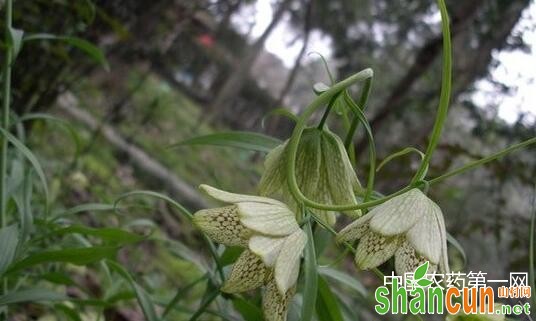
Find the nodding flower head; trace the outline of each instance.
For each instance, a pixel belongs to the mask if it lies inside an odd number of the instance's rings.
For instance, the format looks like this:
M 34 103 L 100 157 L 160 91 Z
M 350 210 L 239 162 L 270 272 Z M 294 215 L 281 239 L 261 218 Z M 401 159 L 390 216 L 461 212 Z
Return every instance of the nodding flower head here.
M 395 269 L 397 274 L 403 275 L 407 272 L 412 272 L 425 261 L 429 261 L 431 269 L 435 271 L 439 267 L 440 271 L 449 272 L 448 261 L 446 246 L 446 234 L 445 225 L 442 213 L 438 206 L 418 189 L 414 189 L 395 197 L 376 207 L 366 215 L 358 219 L 340 231 L 337 238 L 338 242 L 353 242 L 359 239 L 355 259 L 357 266 L 362 269 L 370 269 L 381 265 L 394 255 L 395 259 Z
M 355 194 L 362 189 L 351 164 L 341 139 L 336 135 L 327 129 L 306 128 L 303 133 L 298 146 L 296 158 L 295 173 L 298 186 L 305 196 L 314 201 L 331 205 L 344 204 L 357 204 Z M 288 186 L 286 161 L 288 141 L 274 149 L 268 154 L 265 163 L 265 170 L 259 185 L 260 194 L 267 196 L 281 196 L 289 204 L 296 205 Z M 313 212 L 331 226 L 335 223 L 335 212 L 314 209 Z M 358 210 L 343 212 L 353 217 L 359 217 L 362 213 Z
M 295 215 L 284 203 L 265 197 L 230 193 L 205 185 L 201 185 L 200 189 L 213 198 L 228 205 L 222 207 L 200 210 L 194 214 L 193 223 L 214 241 L 229 246 L 241 246 L 246 248 L 242 253 L 233 266 L 230 273 L 221 290 L 228 293 L 237 293 L 252 290 L 261 286 L 266 285 L 263 297 L 263 308 L 266 321 L 285 321 L 290 299 L 294 296 L 296 282 L 299 274 L 300 259 L 307 240 L 306 234 L 299 227 Z

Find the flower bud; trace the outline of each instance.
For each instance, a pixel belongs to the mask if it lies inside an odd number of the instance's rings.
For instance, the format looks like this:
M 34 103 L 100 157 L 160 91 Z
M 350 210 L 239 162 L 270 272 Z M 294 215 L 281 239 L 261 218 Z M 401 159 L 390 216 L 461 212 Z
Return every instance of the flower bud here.
M 306 197 L 317 202 L 331 205 L 350 204 L 357 204 L 355 194 L 362 189 L 351 164 L 341 139 L 336 135 L 327 129 L 322 130 L 315 128 L 306 128 L 303 132 L 297 150 L 295 170 L 296 180 L 299 188 Z M 288 187 L 288 179 L 286 162 L 288 141 L 274 149 L 268 154 L 265 163 L 265 170 L 259 185 L 259 193 L 265 196 L 282 197 L 286 203 L 295 207 L 296 203 Z M 315 210 L 314 213 L 328 224 L 333 225 L 335 221 L 335 214 L 330 211 Z M 358 210 L 343 212 L 353 217 L 359 217 L 362 213 Z

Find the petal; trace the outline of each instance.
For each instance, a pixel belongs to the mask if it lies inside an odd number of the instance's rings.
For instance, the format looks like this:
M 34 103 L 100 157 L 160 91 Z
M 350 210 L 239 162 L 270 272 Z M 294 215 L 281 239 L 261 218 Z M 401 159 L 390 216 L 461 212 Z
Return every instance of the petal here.
M 432 264 L 438 264 L 442 253 L 442 243 L 440 227 L 438 224 L 436 215 L 434 212 L 436 208 L 430 200 L 428 209 L 415 225 L 409 230 L 406 236 L 408 241 L 418 254 L 428 259 Z
M 372 217 L 370 213 L 354 221 L 348 225 L 344 228 L 338 233 L 336 238 L 337 242 L 342 243 L 347 242 L 352 243 L 357 240 L 361 238 L 365 233 L 369 231 L 368 223 Z
M 276 200 L 270 198 L 258 196 L 232 193 L 217 189 L 208 185 L 203 184 L 199 186 L 202 191 L 211 197 L 215 199 L 225 203 L 229 203 L 233 204 L 243 202 L 255 202 L 285 206 L 284 204 Z
M 319 183 L 319 174 L 322 156 L 321 153 L 320 135 L 322 132 L 316 128 L 306 128 L 299 143 L 296 159 L 296 180 L 299 187 L 303 194 L 309 198 L 316 200 L 314 196 L 318 189 L 317 186 Z
M 207 235 L 211 239 L 216 242 L 229 246 L 247 246 L 249 239 L 253 232 L 240 223 L 236 205 L 232 205 L 230 206 L 201 210 L 195 213 L 193 219 L 193 223 Z
M 237 204 L 240 220 L 243 225 L 253 230 L 266 235 L 275 236 L 286 236 L 296 231 L 299 227 L 296 221 L 295 214 L 284 205 L 277 205 L 253 202 L 243 202 Z
M 276 238 L 265 236 L 256 236 L 251 237 L 249 241 L 249 249 L 260 257 L 266 266 L 273 267 L 279 254 L 285 240 L 286 239 L 282 237 Z
M 268 196 L 273 195 L 280 191 L 286 185 L 286 181 L 284 161 L 285 153 L 284 153 L 287 142 L 276 147 L 267 154 L 264 164 L 264 170 L 263 174 L 259 183 L 259 191 L 260 195 Z
M 441 209 L 435 203 L 431 201 L 431 203 L 434 208 L 434 214 L 439 228 L 441 243 L 441 255 L 439 265 L 441 272 L 445 274 L 450 272 L 449 264 L 448 260 L 447 241 L 447 234 L 445 226 L 444 218 Z
M 417 267 L 428 261 L 426 258 L 418 254 L 409 242 L 405 241 L 398 249 L 395 254 L 395 270 L 398 275 L 403 276 L 407 273 L 413 273 Z M 428 273 L 431 274 L 437 270 L 437 265 L 431 263 L 429 264 Z
M 231 271 L 227 279 L 220 290 L 227 293 L 237 293 L 252 290 L 263 285 L 266 279 L 268 272 L 268 270 L 262 261 L 259 256 L 247 250 L 245 250 L 239 257 L 233 266 Z
M 387 235 L 391 236 L 407 232 L 411 227 L 417 223 L 418 219 L 422 217 L 423 213 L 427 211 L 428 205 L 428 199 L 419 189 L 413 189 L 405 193 L 395 197 L 376 207 L 368 214 L 374 214 L 374 216 L 370 223 L 370 228 L 374 231 L 383 235 Z
M 264 316 L 265 321 L 286 321 L 289 304 L 295 292 L 295 287 L 291 288 L 285 295 L 281 295 L 273 279 L 267 284 L 263 297 L 262 301 L 262 305 Z
M 335 204 L 357 204 L 354 192 L 355 183 L 357 179 L 355 172 L 352 167 L 348 168 L 349 159 L 343 144 L 339 137 L 331 132 L 325 131 L 322 140 L 323 160 L 323 165 L 322 170 L 326 170 L 329 185 L 325 187 L 328 189 L 332 199 Z M 357 217 L 361 216 L 361 211 L 357 210 L 345 211 L 344 213 L 352 217 Z
M 278 290 L 282 296 L 288 291 L 287 290 L 295 285 L 298 278 L 300 265 L 300 259 L 307 240 L 306 234 L 300 229 L 286 238 L 276 262 L 274 275 Z
M 374 268 L 382 264 L 392 257 L 396 250 L 400 245 L 402 238 L 397 236 L 393 237 L 386 237 L 374 232 L 370 231 L 361 238 L 361 239 L 358 245 L 355 257 L 356 264 L 359 268 L 364 270 Z

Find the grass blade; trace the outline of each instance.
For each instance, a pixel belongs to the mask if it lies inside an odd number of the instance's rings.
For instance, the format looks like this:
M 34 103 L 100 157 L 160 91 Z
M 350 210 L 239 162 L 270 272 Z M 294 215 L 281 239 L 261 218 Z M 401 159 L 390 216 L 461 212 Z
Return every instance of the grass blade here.
M 99 261 L 106 258 L 110 258 L 114 257 L 119 247 L 105 246 L 94 246 L 96 247 L 78 248 L 73 248 L 51 251 L 44 251 L 29 256 L 11 265 L 6 273 L 11 273 L 43 263 L 58 262 L 68 263 L 76 265 L 84 265 Z
M 107 262 L 111 269 L 118 273 L 119 275 L 129 283 L 136 295 L 137 300 L 140 306 L 147 321 L 158 321 L 160 320 L 156 313 L 156 311 L 149 295 L 139 284 L 137 284 L 130 274 L 119 264 L 113 261 L 107 261 Z
M 342 313 L 341 312 L 337 298 L 335 297 L 330 288 L 328 283 L 324 279 L 320 274 L 318 277 L 318 297 L 316 305 L 316 309 L 319 321 L 343 321 Z
M 279 139 L 253 132 L 233 131 L 229 132 L 224 132 L 194 137 L 175 144 L 170 147 L 174 147 L 190 145 L 208 145 L 217 146 L 232 147 L 262 152 L 268 152 L 282 143 Z
M 18 243 L 18 229 L 16 225 L 11 225 L 1 228 L 0 231 L 0 276 L 4 275 L 3 274 L 14 259 Z
M 317 261 L 311 224 L 310 220 L 304 225 L 304 229 L 307 235 L 308 240 L 305 248 L 304 267 L 304 279 L 303 302 L 301 316 L 301 321 L 310 321 L 313 317 L 313 307 L 316 305 L 318 282 Z
M 48 212 L 49 200 L 49 194 L 48 187 L 45 174 L 39 162 L 34 154 L 19 140 L 14 136 L 2 128 L 0 128 L 0 133 L 14 146 L 15 146 L 31 164 L 35 170 L 43 186 L 44 191 L 45 195 L 46 204 L 46 208 L 45 212 Z
M 66 295 L 50 290 L 46 289 L 34 288 L 29 289 L 14 291 L 0 297 L 0 306 L 19 303 L 28 302 L 35 302 L 46 301 L 46 302 L 67 300 L 69 299 Z

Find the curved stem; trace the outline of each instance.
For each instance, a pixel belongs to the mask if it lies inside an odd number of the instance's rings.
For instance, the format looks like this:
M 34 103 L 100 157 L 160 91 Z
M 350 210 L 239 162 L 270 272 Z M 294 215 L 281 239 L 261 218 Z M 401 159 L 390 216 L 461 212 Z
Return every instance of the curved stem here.
M 448 14 L 444 0 L 438 0 L 438 5 L 440 10 L 441 16 L 443 40 L 443 56 L 441 92 L 438 111 L 425 156 L 419 168 L 412 181 L 412 183 L 416 182 L 420 177 L 424 177 L 433 153 L 436 148 L 441 135 L 442 130 L 448 114 L 448 110 L 451 91 L 452 73 L 452 60 L 451 39 Z
M 373 77 L 366 79 L 362 91 L 361 96 L 357 105 L 361 110 L 365 110 L 372 86 Z M 353 118 L 345 140 L 345 147 L 348 152 L 352 142 L 352 140 L 356 130 L 359 123 L 359 119 L 357 115 Z
M 329 102 L 327 107 L 317 127 L 319 130 L 323 130 L 323 128 L 331 111 L 336 100 L 340 94 L 341 93 L 338 93 L 334 95 Z

